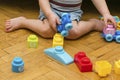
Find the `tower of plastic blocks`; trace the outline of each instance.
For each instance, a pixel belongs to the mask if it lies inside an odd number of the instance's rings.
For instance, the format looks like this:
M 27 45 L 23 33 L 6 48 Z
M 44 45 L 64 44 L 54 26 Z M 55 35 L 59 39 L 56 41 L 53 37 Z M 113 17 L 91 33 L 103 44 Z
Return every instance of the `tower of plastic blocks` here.
M 96 61 L 95 66 L 95 71 L 97 72 L 99 76 L 104 77 L 111 73 L 112 67 L 112 66 L 109 62 L 105 60 L 100 60 L 102 61 Z
M 120 30 L 116 30 L 115 26 L 112 24 L 108 24 L 107 27 L 106 26 L 103 30 L 102 36 L 106 41 L 110 42 L 114 40 L 115 41 L 118 43 L 120 43 Z
M 64 38 L 60 33 L 56 33 L 53 38 L 53 47 L 60 46 L 64 47 L 63 46 L 64 42 Z
M 120 74 L 120 60 L 119 60 L 115 62 L 114 66 L 114 70 L 116 74 Z
M 91 61 L 90 60 L 86 55 L 84 52 L 77 52 L 79 53 L 75 54 L 74 59 L 75 64 L 76 64 L 81 72 L 91 72 L 92 70 L 92 66 L 93 66 Z
M 15 72 L 20 73 L 18 72 L 23 72 L 24 70 L 24 63 L 22 59 L 23 58 L 17 57 L 15 57 L 12 62 L 12 71 Z
M 32 34 L 33 35 L 28 36 L 27 41 L 29 49 L 30 48 L 37 48 L 38 46 L 38 37 L 37 36 Z
M 69 31 L 72 27 L 72 23 L 70 18 L 70 14 L 68 13 L 63 13 L 61 19 L 61 24 L 57 26 L 57 30 L 60 34 L 61 32 L 61 35 L 65 37 L 69 35 Z

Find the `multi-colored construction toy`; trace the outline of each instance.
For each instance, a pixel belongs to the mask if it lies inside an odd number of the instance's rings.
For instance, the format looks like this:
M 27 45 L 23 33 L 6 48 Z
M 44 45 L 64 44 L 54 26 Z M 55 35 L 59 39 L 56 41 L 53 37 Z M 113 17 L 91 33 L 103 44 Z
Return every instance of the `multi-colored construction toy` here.
M 108 23 L 107 28 L 106 26 L 103 30 L 103 34 L 102 32 L 103 39 L 104 37 L 106 41 L 110 42 L 114 40 L 119 43 L 120 43 L 120 30 L 115 30 L 117 29 L 113 26 L 115 25 L 109 24 Z
M 53 43 L 52 48 L 49 48 L 44 50 L 45 54 L 46 54 L 51 57 L 60 62 L 64 64 L 69 64 L 73 62 L 73 60 L 71 56 L 66 52 L 65 52 L 63 48 L 64 42 L 64 37 L 68 36 L 69 35 L 69 31 L 72 27 L 72 23 L 70 18 L 70 14 L 68 13 L 63 13 L 60 20 L 61 22 L 61 24 L 57 25 L 57 32 L 54 36 L 53 39 Z

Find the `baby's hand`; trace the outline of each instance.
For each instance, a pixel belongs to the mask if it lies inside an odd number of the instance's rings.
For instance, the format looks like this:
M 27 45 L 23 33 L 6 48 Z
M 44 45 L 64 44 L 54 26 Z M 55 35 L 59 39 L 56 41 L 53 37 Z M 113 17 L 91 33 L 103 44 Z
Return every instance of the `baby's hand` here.
M 58 16 L 54 13 L 53 13 L 49 15 L 48 20 L 51 27 L 56 33 L 57 31 L 57 29 L 56 28 L 59 23 L 60 25 L 60 20 Z
M 106 25 L 109 24 L 113 23 L 112 24 L 116 27 L 116 23 L 115 20 L 112 15 L 108 14 L 106 14 L 102 17 L 104 17 L 104 21 Z

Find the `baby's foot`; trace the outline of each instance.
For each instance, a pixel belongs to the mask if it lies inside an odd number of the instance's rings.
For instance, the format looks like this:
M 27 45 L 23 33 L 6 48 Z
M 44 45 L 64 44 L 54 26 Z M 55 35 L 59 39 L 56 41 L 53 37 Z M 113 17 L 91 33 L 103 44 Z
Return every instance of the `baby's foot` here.
M 98 31 L 102 31 L 105 26 L 105 25 L 104 21 L 99 20 L 95 19 L 90 19 L 90 21 L 93 21 L 95 23 L 94 30 Z
M 23 26 L 23 22 L 27 19 L 24 17 L 16 17 L 18 18 L 14 18 L 6 21 L 5 25 L 6 27 L 6 32 L 11 32 L 12 31 L 23 27 L 22 24 Z

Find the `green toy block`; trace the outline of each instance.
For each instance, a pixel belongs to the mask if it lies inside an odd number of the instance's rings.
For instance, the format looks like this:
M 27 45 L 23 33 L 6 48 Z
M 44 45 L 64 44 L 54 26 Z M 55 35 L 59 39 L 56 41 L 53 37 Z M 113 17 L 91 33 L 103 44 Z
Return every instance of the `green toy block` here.
M 29 49 L 30 48 L 37 48 L 38 46 L 38 37 L 37 36 L 32 34 L 33 35 L 28 36 L 27 41 Z

